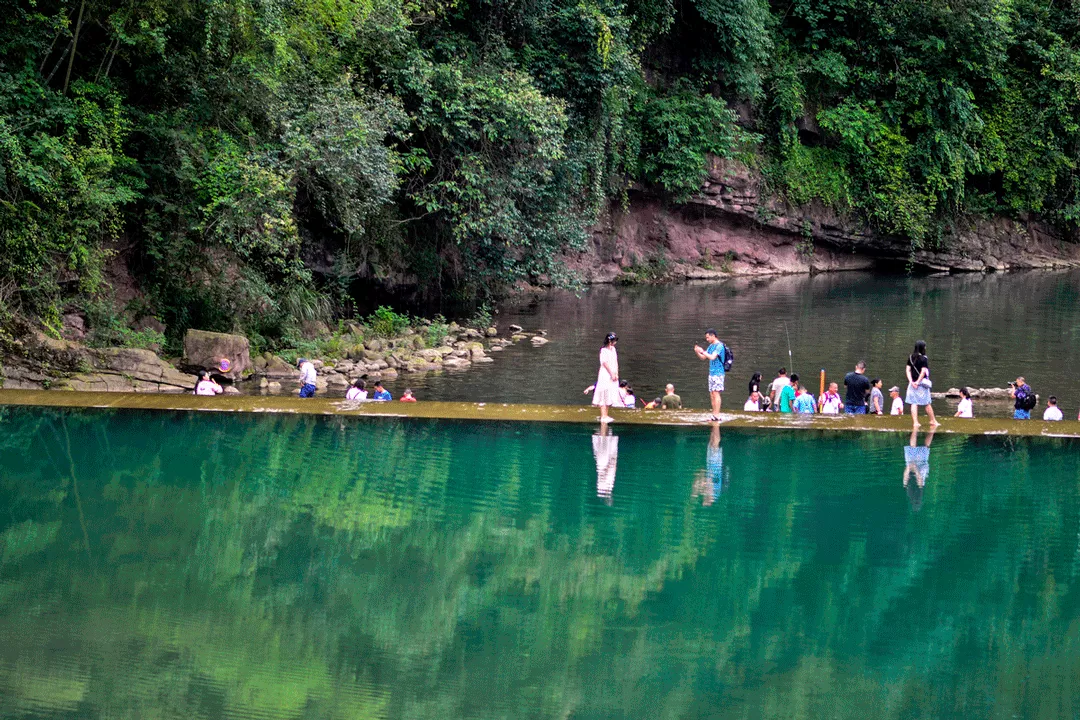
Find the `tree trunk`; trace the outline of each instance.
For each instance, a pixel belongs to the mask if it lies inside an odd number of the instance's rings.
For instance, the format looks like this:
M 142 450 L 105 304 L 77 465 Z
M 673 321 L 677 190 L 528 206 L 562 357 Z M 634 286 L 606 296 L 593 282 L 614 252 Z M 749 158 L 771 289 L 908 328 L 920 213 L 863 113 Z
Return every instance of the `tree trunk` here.
M 77 49 L 77 45 L 82 25 L 85 6 L 85 0 L 81 0 L 80 8 L 75 31 L 72 42 L 71 52 L 68 61 L 68 65 L 62 92 L 65 96 L 69 86 L 73 65 Z

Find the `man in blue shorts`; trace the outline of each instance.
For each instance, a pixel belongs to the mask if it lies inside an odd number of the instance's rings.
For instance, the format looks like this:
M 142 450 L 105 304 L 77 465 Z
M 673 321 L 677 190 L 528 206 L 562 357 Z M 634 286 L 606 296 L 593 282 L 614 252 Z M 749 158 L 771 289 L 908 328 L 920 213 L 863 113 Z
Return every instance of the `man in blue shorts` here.
M 703 349 L 696 344 L 694 350 L 698 357 L 709 362 L 708 388 L 710 396 L 712 411 L 711 420 L 718 420 L 721 407 L 721 394 L 725 388 L 725 362 L 728 352 L 726 346 L 718 339 L 715 329 L 709 328 L 705 333 L 705 339 L 709 343 L 707 348 Z

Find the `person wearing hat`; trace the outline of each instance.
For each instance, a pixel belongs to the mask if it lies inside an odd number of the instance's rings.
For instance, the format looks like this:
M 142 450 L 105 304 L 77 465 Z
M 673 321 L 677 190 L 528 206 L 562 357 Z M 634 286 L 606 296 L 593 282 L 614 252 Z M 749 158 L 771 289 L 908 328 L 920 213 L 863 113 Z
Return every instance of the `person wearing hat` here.
M 305 358 L 299 358 L 297 364 L 300 374 L 300 380 L 301 386 L 299 393 L 299 398 L 310 398 L 315 396 L 316 390 L 316 371 L 312 362 Z
M 892 400 L 890 415 L 903 415 L 904 410 L 903 405 L 903 401 L 900 395 L 900 390 L 898 386 L 892 386 L 889 390 L 890 396 Z

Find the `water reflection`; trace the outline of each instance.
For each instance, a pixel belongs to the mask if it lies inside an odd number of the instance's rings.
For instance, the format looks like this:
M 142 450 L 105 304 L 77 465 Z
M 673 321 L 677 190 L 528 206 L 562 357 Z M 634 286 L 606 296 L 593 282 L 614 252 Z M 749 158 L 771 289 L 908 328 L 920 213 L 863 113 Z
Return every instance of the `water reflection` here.
M 592 437 L 592 443 L 597 475 L 596 484 L 597 496 L 603 498 L 606 504 L 611 505 L 613 501 L 612 496 L 615 483 L 618 454 L 618 444 L 619 438 L 611 432 L 608 424 L 601 424 L 599 430 Z
M 705 468 L 699 471 L 693 483 L 692 498 L 700 497 L 703 506 L 711 506 L 723 491 L 723 451 L 720 445 L 721 441 L 720 426 L 719 422 L 712 422 L 709 441 L 707 447 Z
M 0 718 L 200 718 L 204 720 L 353 720 L 357 718 L 739 718 L 934 719 L 1078 717 L 1080 667 L 1080 486 L 1076 481 L 1080 445 L 1059 439 L 933 438 L 934 501 L 913 515 L 895 482 L 908 435 L 749 431 L 731 428 L 617 426 L 596 438 L 591 464 L 592 426 L 350 419 L 344 432 L 323 417 L 7 410 L 0 408 Z M 597 500 L 598 487 L 612 491 L 615 450 L 621 455 L 618 503 L 608 509 Z M 920 490 L 915 461 L 908 486 Z
M 903 484 L 906 491 L 913 511 L 917 512 L 921 509 L 923 492 L 930 472 L 930 449 L 934 435 L 933 429 L 926 433 L 925 440 L 922 446 L 918 446 L 918 430 L 913 428 L 908 444 L 904 449 L 905 467 L 903 477 Z

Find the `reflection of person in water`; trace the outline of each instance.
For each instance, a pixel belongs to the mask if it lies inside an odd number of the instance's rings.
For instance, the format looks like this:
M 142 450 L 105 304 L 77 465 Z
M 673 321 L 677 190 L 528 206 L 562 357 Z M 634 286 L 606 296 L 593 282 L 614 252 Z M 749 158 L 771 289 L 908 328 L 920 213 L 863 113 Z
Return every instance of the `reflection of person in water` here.
M 934 433 L 933 429 L 926 434 L 924 445 L 920 447 L 917 443 L 917 430 L 913 429 L 908 446 L 904 446 L 904 456 L 906 465 L 903 477 L 903 484 L 907 492 L 913 510 L 917 512 L 921 508 L 923 491 L 930 471 L 929 462 L 930 449 Z M 914 483 L 910 480 L 914 474 Z
M 720 444 L 720 426 L 718 422 L 711 422 L 712 427 L 707 450 L 705 469 L 699 472 L 693 486 L 692 497 L 701 497 L 703 506 L 710 506 L 723 490 L 723 456 Z
M 612 435 L 607 424 L 602 424 L 598 432 L 592 436 L 592 442 L 597 474 L 597 496 L 605 499 L 606 504 L 612 504 L 612 494 L 615 482 L 618 451 L 618 436 Z

